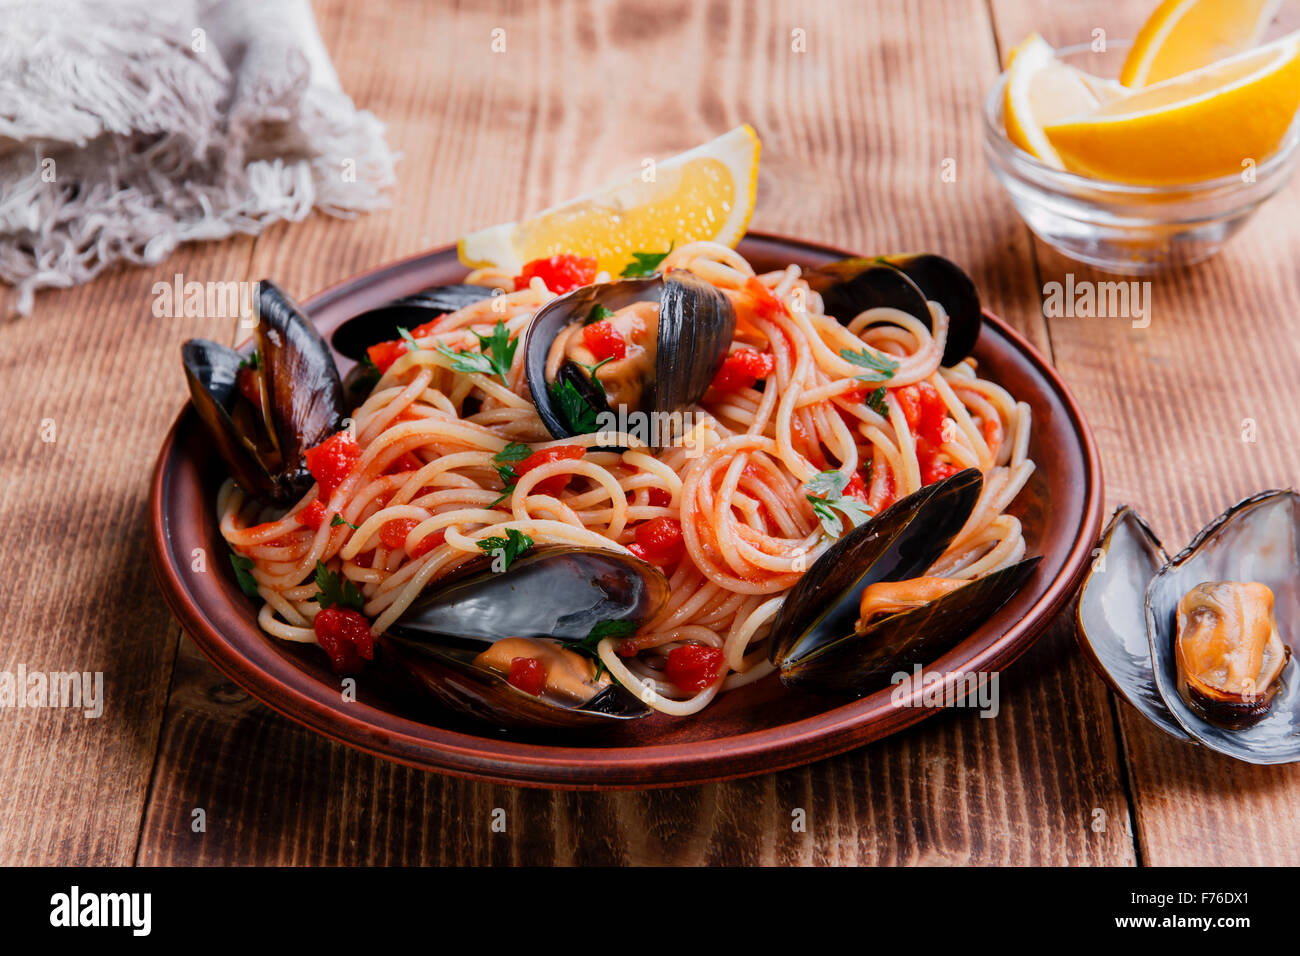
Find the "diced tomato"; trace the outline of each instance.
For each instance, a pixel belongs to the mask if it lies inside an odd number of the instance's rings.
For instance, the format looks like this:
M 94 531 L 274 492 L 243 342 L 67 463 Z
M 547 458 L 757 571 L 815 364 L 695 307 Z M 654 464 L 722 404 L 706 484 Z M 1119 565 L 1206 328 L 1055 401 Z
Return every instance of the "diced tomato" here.
M 855 471 L 850 479 L 847 483 L 844 490 L 844 495 L 857 498 L 865 502 L 868 498 L 866 486 L 860 471 Z
M 581 459 L 586 453 L 586 447 L 579 445 L 564 445 L 537 451 L 513 466 L 516 474 L 521 477 L 530 471 L 547 464 L 560 461 Z M 566 474 L 543 480 L 534 487 L 533 491 L 538 494 L 558 496 L 568 484 L 571 476 Z
M 516 291 L 527 288 L 534 276 L 542 278 L 549 291 L 558 294 L 563 294 L 594 282 L 598 269 L 596 259 L 569 254 L 562 254 L 535 260 L 524 265 L 520 275 L 513 278 Z
M 262 404 L 261 390 L 256 371 L 252 366 L 246 365 L 237 370 L 237 386 L 243 397 L 259 410 L 261 410 Z
M 775 359 L 771 353 L 762 353 L 750 348 L 740 348 L 728 355 L 711 383 L 713 388 L 723 391 L 733 391 L 754 386 L 757 380 L 765 378 L 773 372 L 775 367 Z
M 791 314 L 784 303 L 779 299 L 756 277 L 751 276 L 746 282 L 745 288 L 753 300 L 755 313 L 762 318 L 770 320 Z
M 381 526 L 379 535 L 382 542 L 386 547 L 394 550 L 404 547 L 407 536 L 420 522 L 416 519 L 404 518 L 387 521 Z
M 922 382 L 893 390 L 894 394 L 900 405 L 909 428 L 916 437 L 924 439 L 934 446 L 943 444 L 942 434 L 944 421 L 947 416 L 947 407 L 937 389 L 928 382 Z
M 408 554 L 413 559 L 418 559 L 431 551 L 445 543 L 446 532 L 445 529 L 440 529 L 427 535 L 416 544 Z
M 386 372 L 397 360 L 409 350 L 409 344 L 403 339 L 398 339 L 377 343 L 367 348 L 367 354 L 372 362 L 378 369 L 382 373 Z
M 671 503 L 671 494 L 665 489 L 657 487 L 649 488 L 648 497 L 648 501 L 649 505 L 657 507 L 668 507 Z
M 520 656 L 512 659 L 507 679 L 510 684 L 523 692 L 533 696 L 539 696 L 545 685 L 546 674 L 541 662 L 534 658 Z
M 719 648 L 695 644 L 685 644 L 674 649 L 669 653 L 665 668 L 665 675 L 669 681 L 682 690 L 697 692 L 704 690 L 715 682 L 720 674 L 724 658 L 723 651 Z
M 384 473 L 389 475 L 418 470 L 425 463 L 409 451 L 399 456 L 390 463 L 386 468 Z
M 626 357 L 626 342 L 620 332 L 609 321 L 600 321 L 585 326 L 582 333 L 584 344 L 599 362 L 609 359 L 621 360 Z
M 317 613 L 313 626 L 318 642 L 330 657 L 335 674 L 358 674 L 364 667 L 364 662 L 372 660 L 374 651 L 374 636 L 367 619 L 358 611 L 335 607 L 323 609 Z
M 302 524 L 314 530 L 319 529 L 324 520 L 326 508 L 323 502 L 318 497 L 298 512 L 297 517 Z
M 305 455 L 307 467 L 320 486 L 319 498 L 327 501 L 352 472 L 362 455 L 362 451 L 348 431 L 344 429 L 313 448 L 306 450 Z
M 658 517 L 639 525 L 635 532 L 635 544 L 628 548 L 638 557 L 657 566 L 672 566 L 684 555 L 685 546 L 680 522 L 674 518 Z

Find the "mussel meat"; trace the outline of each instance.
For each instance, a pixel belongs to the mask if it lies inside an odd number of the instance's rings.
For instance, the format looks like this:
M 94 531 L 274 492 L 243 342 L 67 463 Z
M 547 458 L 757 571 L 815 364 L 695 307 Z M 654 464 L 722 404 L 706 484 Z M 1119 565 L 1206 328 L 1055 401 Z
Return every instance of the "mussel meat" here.
M 525 371 L 532 398 L 547 429 L 557 438 L 595 432 L 598 416 L 622 410 L 629 431 L 651 444 L 650 416 L 630 413 L 672 413 L 695 403 L 703 396 L 728 353 L 735 330 L 735 313 L 729 299 L 717 288 L 683 271 L 584 287 L 552 301 L 537 313 L 529 326 L 525 346 Z M 602 361 L 590 350 L 584 330 L 597 321 L 608 321 L 623 343 L 623 356 Z
M 1268 711 L 1279 688 L 1279 679 L 1291 652 L 1280 638 L 1274 613 L 1274 595 L 1267 586 L 1256 582 L 1217 581 L 1198 584 L 1187 592 L 1178 603 L 1175 649 L 1179 693 L 1188 705 L 1210 721 L 1230 728 L 1247 726 L 1263 717 Z
M 292 503 L 313 481 L 303 462 L 303 452 L 340 429 L 345 413 L 341 380 L 329 347 L 300 309 L 276 285 L 264 280 L 259 285 L 254 351 L 248 356 L 215 342 L 193 338 L 182 345 L 182 357 L 192 401 L 236 482 L 247 494 L 281 505 Z
M 979 498 L 983 478 L 977 469 L 968 469 L 916 492 L 844 535 L 819 558 L 788 595 L 773 626 L 770 657 L 785 684 L 813 691 L 862 695 L 883 687 L 894 672 L 932 661 L 999 609 L 1026 581 L 1040 560 L 1035 557 L 970 581 L 923 576 L 965 524 Z
M 404 612 L 383 636 L 383 646 L 448 707 L 503 727 L 585 727 L 646 716 L 651 710 L 632 692 L 611 680 L 596 662 L 565 644 L 587 641 L 598 626 L 633 629 L 657 615 L 668 599 L 669 585 L 661 571 L 633 556 L 611 551 L 571 546 L 544 546 L 533 549 L 514 561 L 506 572 L 492 572 L 489 558 L 477 559 L 437 582 Z M 538 682 L 532 687 L 511 670 L 523 666 Z
M 974 282 L 958 265 L 941 256 L 927 253 L 855 258 L 830 263 L 804 273 L 810 287 L 821 295 L 826 312 L 846 324 L 868 309 L 884 307 L 897 309 L 933 325 L 933 316 L 927 300 L 937 301 L 949 317 L 942 364 L 948 367 L 955 365 L 972 354 L 982 323 L 982 308 Z

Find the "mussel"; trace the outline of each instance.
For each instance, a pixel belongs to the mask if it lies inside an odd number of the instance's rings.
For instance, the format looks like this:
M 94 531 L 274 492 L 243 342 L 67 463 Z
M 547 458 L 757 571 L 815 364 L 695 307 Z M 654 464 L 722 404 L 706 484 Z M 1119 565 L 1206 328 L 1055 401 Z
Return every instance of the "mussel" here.
M 1103 561 L 1096 562 L 1085 583 L 1080 605 L 1079 636 L 1104 676 L 1162 729 L 1243 761 L 1264 764 L 1300 761 L 1300 688 L 1294 678 L 1294 642 L 1300 615 L 1300 496 L 1290 490 L 1261 492 L 1236 504 L 1201 531 L 1185 549 L 1152 572 L 1152 563 L 1164 553 L 1152 551 L 1148 536 L 1119 531 L 1123 526 L 1137 526 L 1128 509 L 1121 509 L 1103 541 Z M 1147 656 L 1144 663 L 1130 645 L 1135 627 L 1145 631 Z M 1134 590 L 1145 595 L 1141 605 L 1134 607 Z M 1127 634 L 1124 651 L 1114 647 Z
M 982 309 L 975 283 L 959 266 L 942 256 L 927 253 L 855 258 L 833 262 L 803 273 L 810 287 L 821 295 L 826 312 L 846 324 L 867 309 L 882 307 L 894 308 L 932 324 L 932 314 L 927 300 L 937 301 L 948 315 L 948 330 L 941 364 L 951 367 L 972 354 L 982 323 Z
M 651 712 L 639 697 L 601 673 L 594 661 L 562 644 L 587 640 L 598 626 L 636 628 L 656 615 L 668 600 L 669 584 L 660 570 L 628 554 L 573 546 L 543 546 L 529 550 L 502 572 L 491 571 L 489 558 L 476 559 L 431 586 L 384 634 L 382 646 L 446 706 L 502 727 L 589 727 L 646 716 Z M 512 663 L 519 658 L 536 660 L 545 680 L 534 694 L 509 681 Z
M 773 626 L 769 656 L 786 685 L 819 692 L 862 695 L 884 687 L 895 672 L 931 662 L 999 609 L 1029 578 L 1040 558 L 1034 557 L 968 582 L 923 576 L 965 524 L 979 498 L 983 478 L 977 469 L 967 469 L 939 482 L 926 486 L 845 534 L 814 563 L 787 596 Z
M 595 431 L 597 416 L 622 410 L 628 429 L 650 444 L 652 413 L 671 414 L 701 399 L 729 351 L 735 329 L 735 314 L 729 299 L 716 287 L 686 272 L 677 271 L 664 276 L 624 280 L 580 288 L 545 305 L 530 322 L 525 343 L 525 371 L 532 398 L 547 429 L 558 439 Z M 597 360 L 584 343 L 583 328 L 601 319 L 611 322 L 625 344 L 626 355 L 595 368 Z
M 182 345 L 182 358 L 192 399 L 232 476 L 246 493 L 281 506 L 293 502 L 313 481 L 303 462 L 303 452 L 340 429 L 345 413 L 342 385 L 330 348 L 298 307 L 274 283 L 259 282 L 254 350 L 250 356 L 208 340 L 192 339 Z

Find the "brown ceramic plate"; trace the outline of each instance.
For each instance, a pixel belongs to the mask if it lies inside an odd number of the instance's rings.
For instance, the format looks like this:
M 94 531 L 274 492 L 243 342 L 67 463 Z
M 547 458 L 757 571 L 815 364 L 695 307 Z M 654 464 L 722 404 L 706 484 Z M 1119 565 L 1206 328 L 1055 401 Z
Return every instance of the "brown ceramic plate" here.
M 361 681 L 356 702 L 344 702 L 324 655 L 313 648 L 276 641 L 257 629 L 255 604 L 240 591 L 224 557 L 228 552 L 218 533 L 214 497 L 226 473 L 188 404 L 165 439 L 151 480 L 151 556 L 163 594 L 186 631 L 220 670 L 270 707 L 334 740 L 413 766 L 492 781 L 556 788 L 607 789 L 685 785 L 761 773 L 815 761 L 898 731 L 936 712 L 906 699 L 891 703 L 891 688 L 856 701 L 786 691 L 774 676 L 725 695 L 699 715 L 679 719 L 658 714 L 594 737 L 514 735 L 466 723 L 431 706 L 383 668 Z M 1030 552 L 1044 558 L 1026 587 L 993 618 L 929 667 L 956 681 L 962 673 L 1002 669 L 1027 649 L 1068 601 L 1084 571 L 1100 529 L 1103 502 L 1100 464 L 1093 438 L 1068 390 L 1040 355 L 996 317 L 988 314 L 975 353 L 983 374 L 1032 406 L 1034 429 L 1031 453 L 1038 469 L 1012 509 L 1023 521 Z M 326 337 L 345 319 L 426 287 L 460 281 L 466 272 L 450 248 L 411 258 L 340 284 L 303 303 Z M 809 266 L 848 256 L 843 251 L 752 233 L 739 248 L 760 272 L 796 262 Z M 191 571 L 195 548 L 208 554 L 206 572 Z M 181 375 L 179 356 L 175 367 L 159 373 Z

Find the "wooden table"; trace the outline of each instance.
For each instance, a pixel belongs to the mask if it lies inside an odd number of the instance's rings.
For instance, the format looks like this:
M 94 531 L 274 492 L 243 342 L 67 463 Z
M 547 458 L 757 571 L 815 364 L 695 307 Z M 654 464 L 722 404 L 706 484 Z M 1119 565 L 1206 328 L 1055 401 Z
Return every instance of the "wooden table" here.
M 0 669 L 104 670 L 107 710 L 97 721 L 63 710 L 0 711 L 0 862 L 105 864 L 776 863 L 1300 864 L 1300 767 L 1254 768 L 1174 743 L 1114 699 L 1076 651 L 1069 614 L 1003 676 L 1000 718 L 950 711 L 896 737 L 802 769 L 714 786 L 646 793 L 549 793 L 471 783 L 404 768 L 334 745 L 270 711 L 224 680 L 180 631 L 158 595 L 145 553 L 145 489 L 153 457 L 185 394 L 176 347 L 191 335 L 234 339 L 228 323 L 152 317 L 152 283 L 179 273 L 197 281 L 270 278 L 303 297 L 343 277 L 544 206 L 750 121 L 765 141 L 755 227 L 870 251 L 935 249 L 966 265 L 989 304 L 1052 358 L 1079 398 L 1102 446 L 1109 505 L 1132 502 L 1174 548 L 1241 495 L 1295 482 L 1300 462 L 1295 369 L 1300 366 L 1300 181 L 1281 194 L 1211 263 L 1154 280 L 1151 327 L 1134 330 L 1127 319 L 1044 319 L 1043 283 L 1097 277 L 1034 241 L 984 166 L 980 106 L 1005 51 L 1033 28 L 1054 44 L 1131 36 L 1150 3 L 948 0 L 816 3 L 673 0 L 528 4 L 316 1 L 323 37 L 350 95 L 389 123 L 390 144 L 403 153 L 391 209 L 349 222 L 317 217 L 257 237 L 188 247 L 159 268 L 117 270 L 80 289 L 40 295 L 34 315 L 0 325 L 3 458 L 0 462 Z M 492 833 L 495 807 L 522 824 Z M 794 807 L 807 809 L 807 833 L 790 831 Z M 1257 442 L 1239 440 L 1245 418 L 1256 421 Z M 492 30 L 505 29 L 506 52 L 491 52 Z M 206 833 L 192 830 L 196 808 L 206 813 Z M 55 442 L 40 439 L 45 419 L 55 422 Z M 801 29 L 807 52 L 791 51 Z

